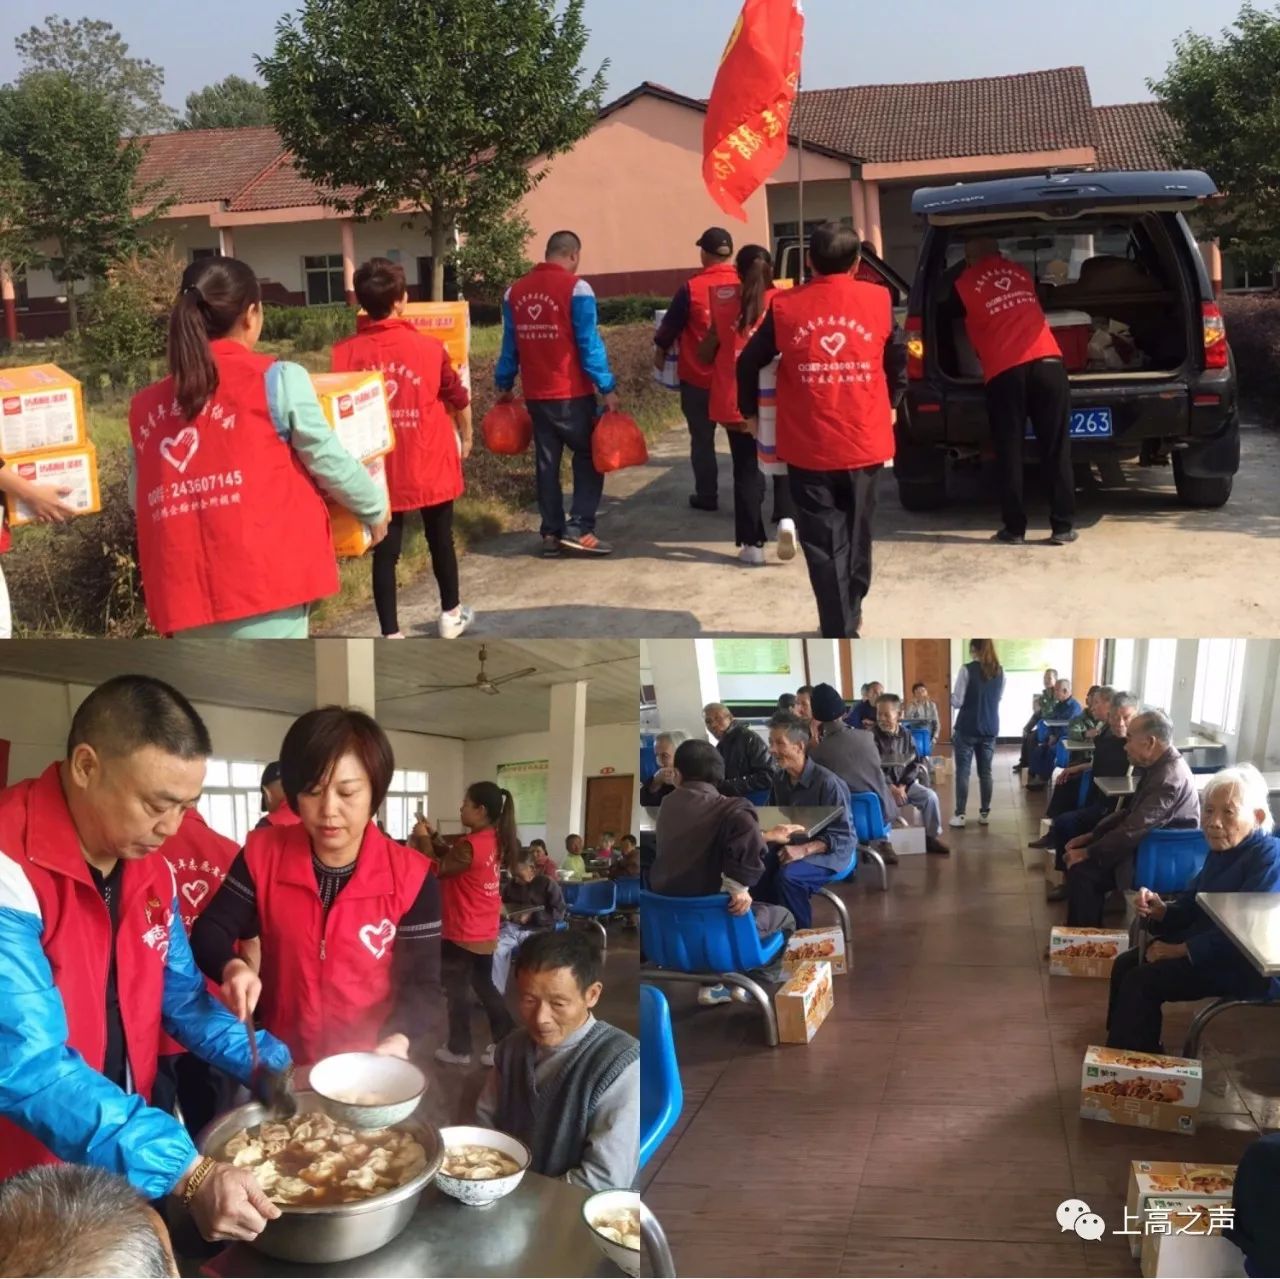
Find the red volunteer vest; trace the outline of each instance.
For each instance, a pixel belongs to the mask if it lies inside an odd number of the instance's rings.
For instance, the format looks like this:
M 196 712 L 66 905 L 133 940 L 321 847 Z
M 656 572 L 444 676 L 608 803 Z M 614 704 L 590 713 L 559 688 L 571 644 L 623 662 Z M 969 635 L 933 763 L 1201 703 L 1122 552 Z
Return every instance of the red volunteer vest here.
M 956 280 L 955 289 L 965 308 L 966 331 L 982 368 L 984 381 L 988 382 L 1012 368 L 1043 358 L 1062 358 L 1062 352 L 1051 330 L 1037 296 L 1033 276 L 1020 265 L 996 253 L 974 265 L 968 266 Z
M 453 370 L 445 346 L 436 338 L 418 332 L 410 322 L 393 316 L 379 321 L 359 319 L 357 335 L 334 344 L 331 359 L 333 372 L 380 369 L 385 378 L 396 445 L 385 461 L 392 512 L 415 510 L 455 500 L 464 490 L 461 460 L 452 419 L 440 396 L 442 382 Z
M 294 450 L 278 437 L 267 403 L 265 377 L 272 357 L 256 355 L 231 340 L 210 343 L 220 382 L 214 396 L 193 422 L 182 421 L 169 377 L 140 391 L 130 403 L 129 426 L 136 460 L 138 554 L 148 612 L 153 624 L 163 635 L 213 623 L 228 622 L 316 601 L 338 591 L 338 574 L 324 501 Z
M 712 292 L 719 287 L 739 284 L 736 269 L 731 262 L 724 262 L 704 269 L 688 281 L 690 304 L 688 318 L 680 336 L 678 348 L 678 376 L 680 381 L 704 389 L 712 387 L 713 367 L 701 363 L 697 357 L 698 348 L 712 326 Z
M 470 866 L 462 874 L 440 879 L 442 902 L 442 936 L 444 940 L 456 942 L 488 942 L 497 940 L 501 908 L 497 836 L 493 828 L 489 827 L 461 836 L 472 846 L 473 854 Z
M 325 916 L 316 884 L 309 838 L 302 825 L 251 831 L 244 852 L 256 890 L 260 923 L 263 989 L 258 1022 L 288 1044 L 296 1062 L 310 1065 L 334 1053 L 371 1050 L 378 1044 L 393 1001 L 391 966 L 398 924 L 416 899 L 430 868 L 427 859 L 384 836 L 371 821 L 362 840 L 356 870 Z
M 894 444 L 891 409 L 883 355 L 894 330 L 890 295 L 884 287 L 843 276 L 821 276 L 798 288 L 777 292 L 772 304 L 777 348 L 781 355 L 777 377 L 777 456 L 779 460 L 809 470 L 850 470 L 882 464 L 893 458 Z
M 755 325 L 746 333 L 740 333 L 736 327 L 741 306 L 741 285 L 717 285 L 711 292 L 712 322 L 720 340 L 713 368 L 710 401 L 710 419 L 719 424 L 741 423 L 744 419 L 738 406 L 736 368 L 737 361 L 747 343 L 762 323 L 776 289 L 766 290 L 763 309 Z
M 24 781 L 0 792 L 0 851 L 17 864 L 35 892 L 43 924 L 41 942 L 64 1006 L 68 1031 L 67 1042 L 93 1069 L 102 1070 L 106 1047 L 105 995 L 110 955 L 110 916 L 91 878 L 64 796 L 57 763 L 50 765 L 38 779 Z M 124 863 L 115 947 L 118 994 L 134 1091 L 149 1100 L 157 1069 L 165 963 L 174 892 L 173 874 L 163 855 Z M 0 1180 L 33 1165 L 58 1161 L 37 1139 L 0 1118 Z
M 572 297 L 579 278 L 557 264 L 543 262 L 512 285 L 508 297 L 514 323 L 522 389 L 526 400 L 562 400 L 595 394 L 595 387 L 582 369 L 572 322 Z
M 271 813 L 266 815 L 266 821 L 273 827 L 287 827 L 301 824 L 301 818 L 285 803 Z

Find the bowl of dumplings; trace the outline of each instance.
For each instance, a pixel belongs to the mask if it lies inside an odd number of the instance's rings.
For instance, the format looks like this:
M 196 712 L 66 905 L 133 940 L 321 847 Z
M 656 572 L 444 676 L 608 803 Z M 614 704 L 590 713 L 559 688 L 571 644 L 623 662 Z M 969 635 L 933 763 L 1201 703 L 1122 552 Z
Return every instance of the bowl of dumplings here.
M 639 1193 L 627 1190 L 605 1190 L 591 1195 L 583 1205 L 583 1217 L 597 1245 L 604 1254 L 628 1276 L 639 1276 L 641 1252 L 640 1222 L 641 1200 Z
M 438 1189 L 469 1207 L 488 1208 L 517 1188 L 531 1162 L 531 1152 L 522 1142 L 504 1132 L 476 1126 L 454 1126 L 441 1129 L 442 1158 L 440 1169 L 435 1178 Z

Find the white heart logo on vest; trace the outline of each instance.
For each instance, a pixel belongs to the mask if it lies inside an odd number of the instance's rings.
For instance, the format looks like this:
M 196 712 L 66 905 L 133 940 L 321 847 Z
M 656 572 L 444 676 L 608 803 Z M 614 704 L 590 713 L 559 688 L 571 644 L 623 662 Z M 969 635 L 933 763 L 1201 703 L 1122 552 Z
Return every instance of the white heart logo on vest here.
M 204 880 L 196 880 L 181 886 L 181 892 L 193 910 L 198 910 L 201 903 L 209 895 L 209 883 Z
M 394 402 L 398 394 L 398 381 L 390 378 L 385 378 L 386 393 L 388 405 Z
M 536 321 L 540 318 L 543 308 L 541 304 L 533 304 L 526 309 L 531 320 Z
M 1010 277 L 998 277 L 994 282 L 994 286 L 1004 292 L 1007 292 L 1011 287 L 1013 282 Z
M 836 358 L 844 348 L 847 342 L 847 335 L 841 331 L 827 335 L 820 339 L 820 345 L 830 358 Z
M 389 920 L 383 919 L 379 925 L 365 924 L 359 931 L 359 938 L 362 943 L 376 959 L 381 959 L 390 945 L 396 934 L 396 926 Z
M 195 427 L 189 425 L 173 437 L 164 438 L 160 446 L 160 455 L 180 473 L 184 473 L 199 448 L 199 435 Z

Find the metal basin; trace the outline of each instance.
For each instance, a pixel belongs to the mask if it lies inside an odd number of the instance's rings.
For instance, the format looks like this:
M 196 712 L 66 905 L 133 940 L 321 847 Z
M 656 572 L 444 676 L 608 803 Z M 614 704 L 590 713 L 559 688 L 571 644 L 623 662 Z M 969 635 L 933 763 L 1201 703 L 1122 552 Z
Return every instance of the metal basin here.
M 252 1246 L 268 1256 L 286 1261 L 314 1264 L 340 1262 L 370 1253 L 393 1239 L 407 1227 L 416 1210 L 421 1194 L 439 1171 L 444 1153 L 437 1129 L 415 1116 L 394 1126 L 412 1132 L 426 1152 L 427 1165 L 417 1176 L 395 1189 L 359 1202 L 307 1207 L 280 1206 L 282 1215 L 268 1224 Z M 267 1107 L 255 1102 L 237 1108 L 215 1119 L 201 1134 L 197 1144 L 201 1153 L 215 1156 L 241 1128 L 252 1128 L 268 1117 Z M 297 1092 L 300 1112 L 323 1111 L 322 1098 L 310 1091 Z

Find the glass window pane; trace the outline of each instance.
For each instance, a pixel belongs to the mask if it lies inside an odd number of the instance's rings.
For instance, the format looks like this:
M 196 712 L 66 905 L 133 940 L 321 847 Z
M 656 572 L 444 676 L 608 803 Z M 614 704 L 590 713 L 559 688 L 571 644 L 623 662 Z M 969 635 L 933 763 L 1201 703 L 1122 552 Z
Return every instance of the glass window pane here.
M 205 786 L 213 788 L 228 786 L 228 766 L 227 761 L 215 758 L 209 758 L 206 764 Z
M 1132 689 L 1135 645 L 1133 640 L 1116 640 L 1113 647 L 1112 660 L 1111 684 L 1118 689 L 1127 690 Z
M 405 823 L 406 801 L 401 797 L 389 796 L 386 802 L 386 816 L 385 823 L 388 832 L 393 839 L 402 839 L 407 834 Z
M 263 764 L 252 761 L 236 761 L 231 764 L 231 786 L 237 789 L 258 790 L 263 769 Z
M 228 794 L 216 794 L 211 797 L 211 804 L 209 820 L 209 825 L 219 833 L 229 838 L 236 839 L 237 833 L 233 801 L 233 797 Z
M 1172 700 L 1177 641 L 1170 639 L 1153 639 L 1148 642 L 1145 677 L 1142 698 L 1146 705 L 1169 711 Z
M 405 774 L 403 770 L 394 770 L 392 776 L 389 789 L 393 792 L 402 792 L 406 789 L 405 782 Z
M 412 793 L 423 794 L 427 792 L 427 773 L 419 771 L 409 771 L 405 773 L 406 779 L 405 789 Z
M 196 808 L 201 817 L 208 823 L 210 820 L 211 798 L 208 794 L 202 794 L 197 803 Z

